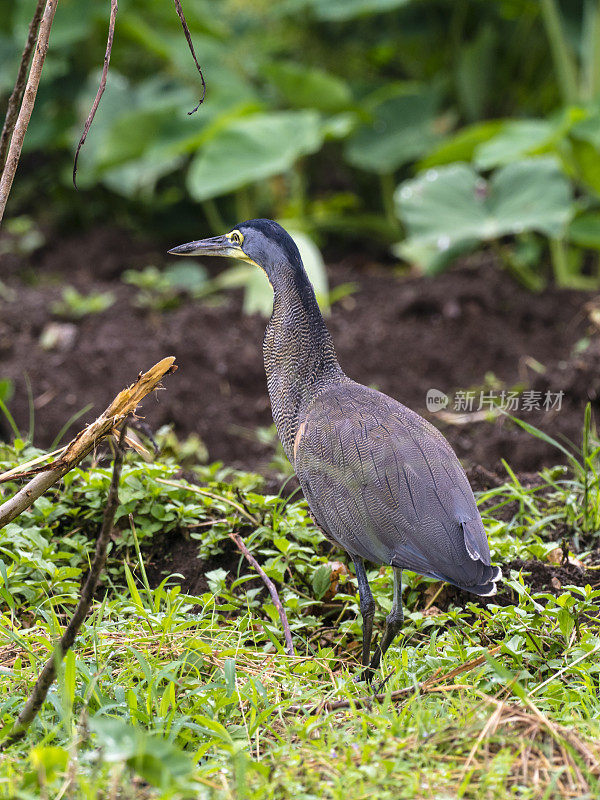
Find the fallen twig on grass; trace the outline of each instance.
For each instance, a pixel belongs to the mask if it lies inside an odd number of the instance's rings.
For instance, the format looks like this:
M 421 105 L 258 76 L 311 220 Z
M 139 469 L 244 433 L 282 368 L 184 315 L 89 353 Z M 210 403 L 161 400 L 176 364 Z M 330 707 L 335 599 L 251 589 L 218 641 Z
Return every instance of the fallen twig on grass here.
M 423 682 L 388 693 L 382 692 L 350 699 L 325 701 L 310 707 L 300 704 L 290 706 L 285 710 L 295 713 L 303 712 L 309 714 L 315 714 L 323 712 L 331 712 L 351 708 L 357 708 L 371 705 L 375 701 L 382 701 L 388 698 L 392 701 L 400 700 L 415 694 L 422 694 L 443 688 L 439 684 L 478 667 L 485 663 L 488 656 L 497 653 L 501 646 L 499 645 L 483 655 L 462 664 L 444 675 L 439 676 L 439 670 Z
M 123 461 L 126 426 L 126 421 L 121 429 L 113 463 L 113 470 L 101 530 L 97 540 L 95 554 L 79 601 L 73 615 L 53 653 L 46 662 L 37 680 L 32 693 L 11 729 L 2 747 L 8 746 L 22 738 L 44 702 L 50 687 L 56 676 L 57 667 L 73 644 L 80 628 L 90 609 L 98 582 L 106 560 L 107 548 L 113 526 L 114 517 L 119 504 L 118 490 Z
M 42 70 L 48 48 L 50 32 L 58 0 L 47 0 L 39 28 L 39 33 L 20 109 L 14 127 L 6 160 L 0 178 L 0 223 L 2 219 L 20 157 L 24 139 L 34 106 Z
M 9 99 L 5 119 L 0 137 L 0 171 L 3 169 L 9 144 L 13 133 L 18 114 L 18 110 L 21 105 L 27 80 L 27 74 L 34 46 L 37 38 L 45 2 L 45 0 L 37 0 L 36 8 L 29 26 L 28 37 L 23 52 L 13 90 Z
M 290 627 L 285 610 L 280 600 L 276 587 L 250 552 L 239 535 L 227 530 L 228 535 L 245 557 L 258 573 L 269 592 L 273 602 L 279 614 L 283 629 L 286 643 L 286 651 L 289 656 L 295 656 Z M 258 528 L 260 522 L 240 504 L 230 499 L 189 484 L 186 488 L 190 491 L 229 504 Z M 181 483 L 157 478 L 158 483 L 181 488 Z
M 119 393 L 102 415 L 80 432 L 65 448 L 58 459 L 48 464 L 22 473 L 14 474 L 14 470 L 9 471 L 10 480 L 35 476 L 12 497 L 0 506 L 0 528 L 19 515 L 49 488 L 74 467 L 97 446 L 98 442 L 112 432 L 128 415 L 132 414 L 143 398 L 155 389 L 164 376 L 176 370 L 174 357 L 168 357 L 157 363 L 145 373 L 141 373 L 133 384 Z M 0 476 L 1 483 L 4 476 Z
M 228 531 L 229 536 L 259 575 L 270 593 L 272 600 L 279 614 L 283 629 L 286 643 L 286 651 L 289 656 L 295 655 L 291 633 L 287 616 L 279 597 L 276 587 L 250 552 L 239 535 Z
M 581 767 L 597 778 L 600 773 L 600 755 L 597 743 L 584 741 L 573 729 L 553 722 L 527 697 L 523 698 L 524 707 L 494 697 L 474 689 L 483 704 L 493 709 L 471 749 L 462 770 L 462 780 L 475 770 L 475 757 L 485 741 L 486 758 L 490 759 L 489 742 L 499 729 L 510 730 L 514 736 L 516 730 L 531 743 L 521 755 L 521 784 L 540 783 L 540 771 L 546 773 L 547 783 L 553 786 L 561 797 L 588 795 L 592 788 Z M 503 735 L 501 747 L 506 747 L 507 737 Z M 558 767 L 556 777 L 552 781 L 551 772 Z M 546 746 L 548 741 L 552 743 L 551 747 Z M 485 772 L 485 767 L 477 766 Z

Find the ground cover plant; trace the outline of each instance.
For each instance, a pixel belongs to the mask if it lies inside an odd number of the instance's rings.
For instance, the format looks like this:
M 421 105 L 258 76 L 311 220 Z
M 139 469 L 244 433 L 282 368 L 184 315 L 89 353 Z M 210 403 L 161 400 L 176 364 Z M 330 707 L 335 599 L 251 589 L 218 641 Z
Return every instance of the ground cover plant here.
M 7 797 L 51 796 L 178 797 L 362 797 L 376 786 L 379 796 L 544 797 L 595 796 L 599 784 L 598 717 L 598 524 L 599 518 L 598 449 L 587 417 L 583 451 L 573 456 L 572 467 L 545 470 L 526 485 L 507 467 L 507 482 L 481 493 L 480 499 L 494 559 L 503 565 L 505 580 L 499 596 L 482 602 L 409 573 L 404 598 L 408 615 L 402 642 L 385 657 L 381 700 L 364 702 L 365 689 L 354 682 L 361 640 L 355 579 L 310 520 L 305 503 L 294 497 L 262 494 L 260 476 L 196 464 L 184 476 L 172 456 L 149 464 L 130 452 L 125 461 L 107 569 L 91 613 L 59 670 L 59 677 L 25 739 L 3 752 L 0 764 L 0 794 Z M 0 532 L 1 620 L 0 668 L 4 687 L 0 713 L 5 726 L 16 716 L 54 639 L 71 614 L 102 517 L 111 470 L 101 462 L 67 473 L 62 488 L 54 488 Z M 294 658 L 285 653 L 279 617 L 260 580 L 231 543 L 231 531 L 238 532 L 278 589 L 289 619 L 296 651 Z M 204 565 L 205 586 L 190 594 L 181 575 L 170 575 L 168 554 L 184 539 Z M 385 569 L 371 572 L 380 624 L 391 603 L 391 577 Z M 24 440 L 2 447 L 0 466 L 4 471 L 40 454 Z

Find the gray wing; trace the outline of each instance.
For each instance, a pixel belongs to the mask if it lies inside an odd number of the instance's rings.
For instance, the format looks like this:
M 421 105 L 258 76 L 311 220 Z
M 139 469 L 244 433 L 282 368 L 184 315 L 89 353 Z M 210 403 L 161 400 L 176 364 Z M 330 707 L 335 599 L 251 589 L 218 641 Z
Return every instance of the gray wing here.
M 296 443 L 295 458 L 296 471 L 312 513 L 325 532 L 351 554 L 378 563 L 391 564 L 444 580 L 485 595 L 495 588 L 489 582 L 499 578 L 499 569 L 491 567 L 488 542 L 469 482 L 455 454 L 441 433 L 421 417 L 387 396 L 356 383 L 350 382 L 328 388 L 312 403 L 302 421 Z

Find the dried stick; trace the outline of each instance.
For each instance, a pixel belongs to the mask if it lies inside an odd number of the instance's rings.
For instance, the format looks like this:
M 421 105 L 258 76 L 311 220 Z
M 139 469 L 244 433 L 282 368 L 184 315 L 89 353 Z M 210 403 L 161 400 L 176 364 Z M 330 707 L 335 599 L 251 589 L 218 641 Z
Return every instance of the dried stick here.
M 72 617 L 54 651 L 43 668 L 36 682 L 32 693 L 19 715 L 2 747 L 9 746 L 23 737 L 45 700 L 49 689 L 56 676 L 57 667 L 73 644 L 83 622 L 89 612 L 98 583 L 106 561 L 107 549 L 113 527 L 114 516 L 119 505 L 118 490 L 123 461 L 123 451 L 126 426 L 123 422 L 113 463 L 113 471 L 100 533 L 97 540 L 94 558 L 79 601 Z
M 63 451 L 59 459 L 36 470 L 30 470 L 17 476 L 11 470 L 11 480 L 21 477 L 27 477 L 37 471 L 37 475 L 11 498 L 0 506 L 0 528 L 19 515 L 51 486 L 72 469 L 87 455 L 94 449 L 99 441 L 111 433 L 128 415 L 132 413 L 143 398 L 155 389 L 163 377 L 176 369 L 174 356 L 162 360 L 145 373 L 141 373 L 133 384 L 119 393 L 102 415 L 89 425 L 72 440 Z
M 190 32 L 184 15 L 180 0 L 174 0 L 176 10 L 181 22 L 186 40 L 195 64 L 199 73 L 202 85 L 202 94 L 198 104 L 192 111 L 188 112 L 188 116 L 196 112 L 205 99 L 206 93 L 206 85 L 202 70 L 197 59 L 193 45 Z
M 286 653 L 291 656 L 295 655 L 290 628 L 286 613 L 274 584 L 248 549 L 239 535 L 227 530 L 228 535 L 234 542 L 238 548 L 258 573 L 268 590 L 280 617 L 286 643 Z M 260 524 L 258 520 L 238 503 L 226 497 L 220 496 L 195 486 L 188 484 L 187 489 L 198 494 L 229 504 L 256 526 Z M 181 484 L 167 479 L 157 479 L 157 482 L 181 489 Z
M 5 162 L 8 148 L 24 93 L 27 78 L 27 74 L 33 50 L 37 37 L 44 6 L 45 0 L 37 0 L 36 8 L 29 26 L 28 36 L 22 56 L 13 90 L 9 99 L 4 123 L 0 137 L 0 170 L 2 170 Z
M 85 123 L 84 130 L 78 144 L 74 159 L 72 179 L 75 189 L 77 189 L 76 178 L 79 154 L 82 147 L 85 142 L 102 97 L 105 90 L 111 55 L 114 37 L 116 18 L 118 10 L 118 4 L 117 0 L 111 0 L 111 8 L 110 12 L 108 36 L 101 77 L 97 93 L 88 116 Z
M 498 645 L 485 654 L 462 664 L 440 677 L 438 669 L 431 677 L 416 685 L 403 688 L 392 692 L 388 695 L 384 692 L 345 700 L 326 701 L 314 706 L 296 705 L 289 706 L 286 710 L 295 713 L 303 712 L 311 715 L 322 712 L 331 712 L 344 709 L 369 706 L 375 701 L 384 701 L 388 696 L 391 701 L 399 700 L 417 694 L 422 694 L 432 691 L 439 691 L 445 688 L 454 688 L 452 687 L 439 687 L 440 682 L 452 679 L 460 674 L 470 671 L 485 663 L 488 656 L 497 653 L 502 646 Z
M 48 48 L 50 32 L 58 0 L 46 0 L 43 16 L 39 28 L 39 34 L 20 110 L 14 128 L 6 161 L 0 179 L 0 222 L 2 220 L 12 185 L 20 157 L 24 139 L 34 106 L 42 70 Z
M 234 542 L 238 548 L 257 572 L 263 581 L 269 592 L 273 602 L 279 614 L 283 629 L 286 643 L 286 650 L 288 655 L 293 657 L 295 655 L 290 628 L 285 610 L 281 602 L 276 588 L 274 584 L 248 549 L 239 535 L 228 531 L 228 535 Z

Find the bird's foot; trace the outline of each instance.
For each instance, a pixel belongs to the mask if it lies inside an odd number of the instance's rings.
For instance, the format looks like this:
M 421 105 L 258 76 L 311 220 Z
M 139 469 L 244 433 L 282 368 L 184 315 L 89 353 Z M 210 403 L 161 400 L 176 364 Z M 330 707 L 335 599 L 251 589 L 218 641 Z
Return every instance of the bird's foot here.
M 386 685 L 389 681 L 393 674 L 394 674 L 395 670 L 392 670 L 378 685 L 375 689 L 375 694 L 379 694 L 382 693 Z
M 361 683 L 363 682 L 370 686 L 372 683 L 374 676 L 374 671 L 369 667 L 365 667 L 359 674 L 355 675 L 353 679 L 354 683 Z

